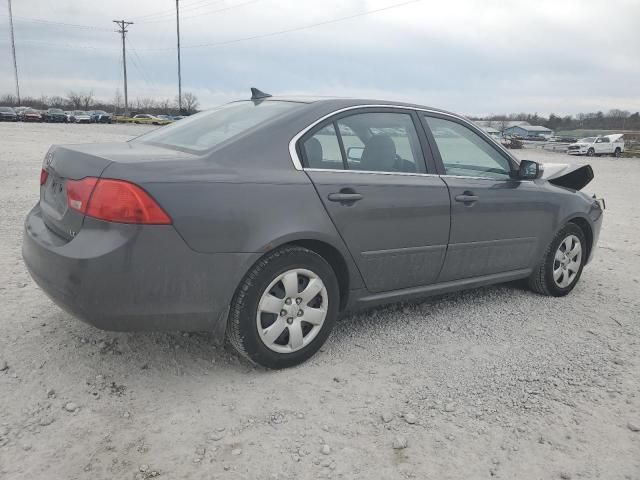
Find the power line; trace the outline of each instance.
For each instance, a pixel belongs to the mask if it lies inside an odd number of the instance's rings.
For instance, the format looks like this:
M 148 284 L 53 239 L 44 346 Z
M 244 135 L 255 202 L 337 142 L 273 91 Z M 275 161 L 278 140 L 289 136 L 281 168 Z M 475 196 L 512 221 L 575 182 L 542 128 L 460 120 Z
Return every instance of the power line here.
M 384 7 L 378 8 L 328 20 L 282 30 L 224 41 L 219 42 L 188 45 L 183 45 L 182 48 L 192 48 L 215 47 L 236 43 L 275 36 L 295 32 L 344 21 L 396 8 L 419 2 L 424 0 L 409 0 L 407 1 Z M 170 50 L 170 48 L 149 48 L 143 50 L 152 51 L 163 51 Z
M 144 63 L 138 54 L 132 43 L 127 36 L 126 41 L 129 48 L 133 53 L 133 57 L 129 57 L 136 68 L 140 73 L 144 81 L 150 89 L 158 92 L 158 88 L 154 81 L 148 76 L 145 68 L 144 67 Z
M 20 98 L 19 81 L 17 65 L 15 44 L 14 33 L 13 19 L 12 10 L 12 5 L 11 0 L 8 0 L 8 6 L 10 25 L 10 30 L 12 50 L 14 70 L 15 79 L 16 93 L 18 105 L 20 105 Z
M 208 7 L 216 4 L 224 2 L 224 0 L 202 0 L 197 2 L 183 5 L 183 11 L 194 11 L 199 9 Z M 148 20 L 151 18 L 169 17 L 173 17 L 174 13 L 173 9 L 169 10 L 166 10 L 159 12 L 143 15 L 139 17 L 134 17 L 134 21 L 138 22 L 142 19 Z
M 178 78 L 178 100 L 179 114 L 182 115 L 182 93 L 181 70 L 180 47 L 180 26 L 179 19 L 180 21 L 179 6 L 179 0 L 176 0 L 176 18 L 177 40 L 177 56 Z
M 119 26 L 119 30 L 116 31 L 121 34 L 122 40 L 122 54 L 123 64 L 124 86 L 125 113 L 126 115 L 128 112 L 128 100 L 127 81 L 126 58 L 126 52 L 125 41 L 126 33 L 128 32 L 127 27 L 133 24 L 133 22 L 122 20 L 113 20 L 113 22 Z
M 13 19 L 20 23 L 32 23 L 49 25 L 54 26 L 59 26 L 76 28 L 85 29 L 105 31 L 112 31 L 109 29 L 95 26 L 91 25 L 75 24 L 70 23 L 58 22 L 35 18 L 14 16 Z M 5 15 L 0 15 L 0 16 L 4 17 L 8 17 Z
M 250 0 L 245 2 L 218 9 L 212 11 L 204 12 L 199 13 L 194 15 L 186 16 L 182 19 L 199 18 L 203 16 L 230 10 L 254 3 L 255 3 L 261 0 Z M 171 18 L 166 18 L 164 19 L 160 19 L 138 22 L 141 24 L 145 24 L 162 23 L 174 20 Z

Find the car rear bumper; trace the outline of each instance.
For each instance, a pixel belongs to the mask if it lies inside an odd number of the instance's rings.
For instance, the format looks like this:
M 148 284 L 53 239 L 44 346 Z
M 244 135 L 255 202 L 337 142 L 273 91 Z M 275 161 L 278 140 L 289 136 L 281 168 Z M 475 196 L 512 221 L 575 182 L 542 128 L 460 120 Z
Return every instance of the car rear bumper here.
M 22 253 L 25 263 L 33 279 L 56 304 L 76 317 L 101 329 L 121 331 L 142 330 L 166 330 L 213 331 L 223 336 L 226 323 L 226 313 L 236 286 L 247 268 L 257 259 L 257 254 L 245 253 L 203 254 L 191 250 L 172 226 L 160 225 L 143 226 L 112 223 L 86 218 L 80 232 L 70 241 L 60 237 L 46 227 L 39 204 L 28 214 L 25 224 Z

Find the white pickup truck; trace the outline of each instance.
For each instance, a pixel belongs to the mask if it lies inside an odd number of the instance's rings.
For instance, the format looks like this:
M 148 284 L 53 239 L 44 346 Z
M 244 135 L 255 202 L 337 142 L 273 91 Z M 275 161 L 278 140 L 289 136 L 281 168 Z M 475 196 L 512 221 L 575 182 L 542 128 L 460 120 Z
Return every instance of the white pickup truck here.
M 567 153 L 571 155 L 581 155 L 592 156 L 611 155 L 616 157 L 620 157 L 624 151 L 624 145 L 623 134 L 612 134 L 612 135 L 589 137 L 583 138 L 568 146 Z

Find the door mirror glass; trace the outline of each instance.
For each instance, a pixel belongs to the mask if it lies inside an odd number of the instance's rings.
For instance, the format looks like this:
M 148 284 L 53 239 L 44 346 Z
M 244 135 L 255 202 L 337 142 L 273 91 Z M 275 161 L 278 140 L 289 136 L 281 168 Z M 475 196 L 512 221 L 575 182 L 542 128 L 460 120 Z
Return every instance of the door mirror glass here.
M 347 150 L 347 157 L 349 161 L 360 161 L 364 150 L 364 147 L 349 147 Z
M 521 160 L 519 167 L 519 179 L 531 180 L 539 178 L 541 171 L 540 164 L 534 161 L 526 160 Z

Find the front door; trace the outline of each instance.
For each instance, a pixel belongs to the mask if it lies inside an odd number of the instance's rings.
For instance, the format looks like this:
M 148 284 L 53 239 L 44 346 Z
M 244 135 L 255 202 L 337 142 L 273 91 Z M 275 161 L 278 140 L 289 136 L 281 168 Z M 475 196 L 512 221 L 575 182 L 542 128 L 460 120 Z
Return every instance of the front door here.
M 447 186 L 438 175 L 427 175 L 425 162 L 418 135 L 425 135 L 415 127 L 419 119 L 415 113 L 400 110 L 368 108 L 337 116 L 323 123 L 302 137 L 300 147 L 306 171 L 313 183 L 327 211 L 350 251 L 369 291 L 382 292 L 430 284 L 436 281 L 444 260 L 450 225 L 450 203 Z
M 542 234 L 552 228 L 548 204 L 541 199 L 539 187 L 535 182 L 519 180 L 512 172 L 517 170 L 516 163 L 489 140 L 459 120 L 440 115 L 432 114 L 424 116 L 427 133 L 434 148 L 443 179 L 449 187 L 451 202 L 451 233 L 446 258 L 438 281 L 442 282 L 529 269 L 539 250 Z

